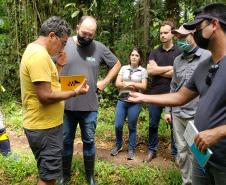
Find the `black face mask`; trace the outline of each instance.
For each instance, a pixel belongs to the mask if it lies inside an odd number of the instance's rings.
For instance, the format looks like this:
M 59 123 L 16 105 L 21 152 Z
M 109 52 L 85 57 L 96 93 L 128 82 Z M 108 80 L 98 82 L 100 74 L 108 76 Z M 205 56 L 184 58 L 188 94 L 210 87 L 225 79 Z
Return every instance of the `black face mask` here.
M 79 43 L 81 47 L 84 47 L 90 45 L 93 40 L 92 38 L 88 38 L 82 37 L 78 34 L 77 33 L 77 38 Z
M 196 31 L 194 34 L 194 39 L 196 43 L 200 48 L 207 49 L 209 44 L 210 38 L 212 35 L 208 38 L 208 39 L 203 37 L 202 34 L 202 30 L 198 30 L 200 31 Z

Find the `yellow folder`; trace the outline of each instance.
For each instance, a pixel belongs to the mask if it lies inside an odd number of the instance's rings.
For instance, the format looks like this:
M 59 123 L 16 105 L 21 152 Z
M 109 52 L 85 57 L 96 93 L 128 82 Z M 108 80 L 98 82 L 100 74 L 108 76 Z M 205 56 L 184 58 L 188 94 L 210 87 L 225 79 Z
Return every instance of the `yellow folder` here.
M 83 75 L 78 75 L 74 76 L 60 76 L 61 90 L 62 91 L 68 91 L 76 89 L 85 79 L 86 81 L 86 77 Z

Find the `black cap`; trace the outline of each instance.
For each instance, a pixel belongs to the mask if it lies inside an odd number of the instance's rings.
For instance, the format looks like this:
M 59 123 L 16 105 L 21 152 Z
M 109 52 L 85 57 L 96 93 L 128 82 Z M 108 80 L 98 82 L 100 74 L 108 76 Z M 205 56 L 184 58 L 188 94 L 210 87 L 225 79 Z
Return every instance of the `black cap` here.
M 184 24 L 184 27 L 189 30 L 191 30 L 195 29 L 196 25 L 201 22 L 205 19 L 211 19 L 209 20 L 215 19 L 220 20 L 218 21 L 224 24 L 226 24 L 226 21 L 216 16 L 208 15 L 210 14 L 200 13 L 202 14 L 198 14 L 195 18 L 194 21 L 187 23 Z

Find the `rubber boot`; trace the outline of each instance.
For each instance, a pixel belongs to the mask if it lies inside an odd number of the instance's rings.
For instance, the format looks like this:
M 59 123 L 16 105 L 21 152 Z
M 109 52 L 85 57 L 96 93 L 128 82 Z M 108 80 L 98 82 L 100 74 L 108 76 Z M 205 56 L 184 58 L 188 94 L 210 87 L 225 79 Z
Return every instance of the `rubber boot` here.
M 72 155 L 68 155 L 70 156 L 64 156 L 62 160 L 63 164 L 62 167 L 63 165 L 62 170 L 63 168 L 62 176 L 58 179 L 57 180 L 56 184 L 59 185 L 67 185 L 69 183 L 71 176 L 71 167 L 72 159 Z
M 0 154 L 4 155 L 2 156 L 7 156 L 11 151 L 10 144 L 7 133 L 6 134 L 5 130 L 1 129 L 0 132 Z
M 72 159 L 72 155 L 68 155 L 70 156 L 64 156 L 63 159 L 63 178 L 65 183 L 69 182 L 71 177 L 71 169 Z
M 91 156 L 84 156 L 84 162 L 86 177 L 87 181 L 89 185 L 96 185 L 96 183 L 94 179 L 94 169 L 95 159 L 95 155 Z

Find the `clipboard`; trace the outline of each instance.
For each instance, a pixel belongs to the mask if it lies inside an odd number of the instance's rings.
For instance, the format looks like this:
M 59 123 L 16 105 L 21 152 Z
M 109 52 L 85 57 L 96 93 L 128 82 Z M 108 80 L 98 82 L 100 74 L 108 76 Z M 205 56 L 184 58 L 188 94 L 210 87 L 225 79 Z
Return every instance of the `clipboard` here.
M 82 82 L 86 80 L 86 77 L 83 75 L 76 75 L 74 76 L 60 76 L 61 91 L 68 91 L 76 89 Z

